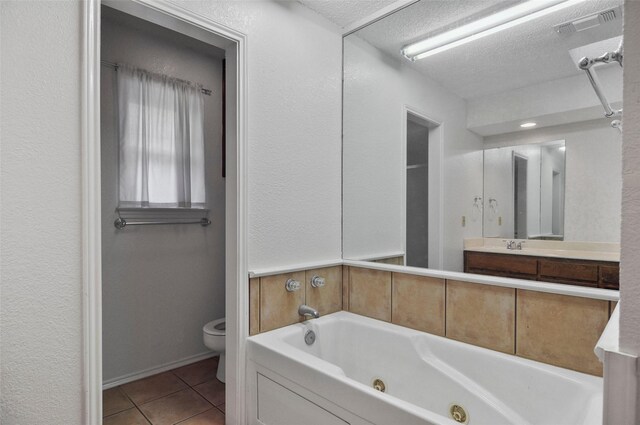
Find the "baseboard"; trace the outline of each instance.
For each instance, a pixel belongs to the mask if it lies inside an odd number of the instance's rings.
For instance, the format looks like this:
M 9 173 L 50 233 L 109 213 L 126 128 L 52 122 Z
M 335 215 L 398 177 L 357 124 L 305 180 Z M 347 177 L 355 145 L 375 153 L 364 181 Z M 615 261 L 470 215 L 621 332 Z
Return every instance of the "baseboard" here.
M 209 358 L 217 356 L 219 354 L 209 351 L 207 352 L 184 358 L 180 360 L 168 363 L 155 367 L 147 369 L 104 381 L 102 388 L 104 390 L 108 389 L 144 378 L 193 363 Z

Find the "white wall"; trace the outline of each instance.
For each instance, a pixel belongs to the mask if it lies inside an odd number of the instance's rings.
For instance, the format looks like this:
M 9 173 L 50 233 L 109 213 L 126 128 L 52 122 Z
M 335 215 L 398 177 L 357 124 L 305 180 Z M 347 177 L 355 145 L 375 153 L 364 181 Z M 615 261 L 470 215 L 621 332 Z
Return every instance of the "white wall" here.
M 479 137 L 466 130 L 466 105 L 464 101 L 408 66 L 385 55 L 355 35 L 345 38 L 344 66 L 345 70 L 344 118 L 343 222 L 344 258 L 374 257 L 385 253 L 402 251 L 404 236 L 402 226 L 403 181 L 406 172 L 402 138 L 404 122 L 403 107 L 408 106 L 441 123 L 444 136 L 444 256 L 444 269 L 449 270 L 462 270 L 462 247 L 464 237 L 482 236 L 482 223 L 480 217 L 474 222 L 471 218 L 474 195 L 482 195 L 482 142 Z M 467 227 L 461 227 L 462 215 L 467 217 Z M 430 211 L 436 205 L 430 195 Z
M 155 72 L 199 83 L 212 90 L 211 96 L 204 96 L 205 116 L 206 205 L 212 224 L 205 228 L 196 225 L 132 227 L 117 231 L 113 226 L 118 199 L 118 150 L 115 94 L 116 86 L 116 72 L 112 67 L 102 66 L 101 103 L 102 187 L 103 311 L 103 378 L 105 382 L 208 352 L 202 341 L 202 327 L 206 322 L 225 316 L 225 181 L 222 177 L 222 60 L 224 52 L 149 23 L 103 8 L 102 35 L 102 59 L 114 63 L 126 63 Z
M 341 112 L 342 38 L 337 28 L 314 12 L 295 2 L 245 1 L 187 1 L 177 2 L 182 6 L 248 34 L 249 100 L 249 263 L 250 271 L 265 267 L 341 258 Z
M 620 234 L 622 170 L 621 136 L 619 132 L 609 126 L 610 118 L 520 132 L 484 138 L 486 148 L 531 143 L 540 143 L 558 140 L 565 140 L 566 148 L 565 202 L 564 235 L 566 241 L 609 242 L 620 242 Z
M 81 424 L 82 375 L 81 198 L 80 171 L 80 2 L 10 2 L 2 1 L 0 5 L 0 47 L 2 64 L 0 77 L 1 137 L 1 174 L 2 190 L 0 215 L 0 262 L 2 277 L 0 312 L 0 422 L 4 425 L 40 424 Z
M 1 419 L 2 425 L 81 424 L 82 398 L 81 246 L 80 201 L 81 192 L 80 157 L 80 89 L 81 2 L 1 2 L 2 96 L 2 202 L 0 223 L 2 227 L 2 305 L 0 333 L 2 344 Z M 341 35 L 335 27 L 297 3 L 184 1 L 180 4 L 248 35 L 249 169 L 249 260 L 251 269 L 304 261 L 340 258 L 341 248 L 341 137 Z
M 625 22 L 624 27 L 625 49 L 624 76 L 625 91 L 624 106 L 623 175 L 623 196 L 621 272 L 620 343 L 620 351 L 639 356 L 640 352 L 640 286 L 640 126 L 640 2 L 628 0 L 625 3 Z M 637 411 L 640 417 L 640 407 Z

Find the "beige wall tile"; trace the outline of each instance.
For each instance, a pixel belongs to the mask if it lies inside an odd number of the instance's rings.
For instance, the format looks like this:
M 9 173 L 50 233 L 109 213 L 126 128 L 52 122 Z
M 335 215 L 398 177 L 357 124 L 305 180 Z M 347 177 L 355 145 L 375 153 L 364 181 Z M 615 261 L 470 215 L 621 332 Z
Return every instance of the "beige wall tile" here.
M 391 272 L 351 267 L 349 275 L 349 306 L 351 312 L 381 320 L 387 321 L 391 321 Z
M 609 304 L 609 318 L 613 313 L 613 312 L 615 309 L 618 303 L 619 302 L 614 301 L 610 301 Z
M 260 332 L 260 318 L 259 314 L 260 310 L 260 278 L 253 278 L 249 280 L 249 335 L 254 335 Z
M 515 332 L 515 289 L 448 280 L 446 285 L 446 336 L 452 339 L 511 354 L 514 354 Z
M 264 332 L 292 324 L 303 320 L 298 314 L 298 307 L 305 302 L 305 271 L 291 273 L 262 277 L 260 279 L 260 332 Z M 297 291 L 291 292 L 287 292 L 285 288 L 286 281 L 290 278 L 297 280 L 301 283 L 301 288 Z
M 399 273 L 393 273 L 392 278 L 392 322 L 399 325 L 438 335 L 444 336 L 445 332 L 445 280 Z
M 342 297 L 343 310 L 349 311 L 349 266 L 343 266 L 342 271 L 342 277 L 343 275 L 342 284 Z
M 595 375 L 602 376 L 602 367 L 593 350 L 608 320 L 609 305 L 607 301 L 522 290 L 517 290 L 517 335 L 516 354 L 523 357 Z
M 314 308 L 322 315 L 328 314 L 342 310 L 342 266 L 331 267 L 307 270 L 305 274 L 306 288 L 306 304 Z M 325 278 L 325 284 L 323 287 L 315 288 L 311 286 L 311 279 L 316 275 Z
M 394 265 L 404 265 L 404 257 L 400 256 L 396 257 L 382 259 L 376 260 L 374 261 L 377 263 L 389 264 Z

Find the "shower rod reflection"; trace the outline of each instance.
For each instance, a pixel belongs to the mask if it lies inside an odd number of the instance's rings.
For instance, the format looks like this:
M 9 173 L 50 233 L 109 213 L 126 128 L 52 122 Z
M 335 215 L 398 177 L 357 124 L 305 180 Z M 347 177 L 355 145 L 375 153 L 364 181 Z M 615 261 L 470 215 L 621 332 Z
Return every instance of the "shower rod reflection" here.
M 199 224 L 204 227 L 205 227 L 211 224 L 211 221 L 207 218 L 203 218 L 197 221 L 135 221 L 129 222 L 124 219 L 120 217 L 114 221 L 114 227 L 119 230 L 123 229 L 128 226 L 145 225 L 163 225 L 186 224 Z
M 114 68 L 117 72 L 119 65 L 116 63 L 103 60 L 101 60 L 101 64 L 110 67 Z M 202 93 L 208 96 L 211 96 L 212 92 L 212 90 L 204 88 L 200 89 Z M 180 80 L 182 81 L 189 82 L 185 80 L 184 80 Z

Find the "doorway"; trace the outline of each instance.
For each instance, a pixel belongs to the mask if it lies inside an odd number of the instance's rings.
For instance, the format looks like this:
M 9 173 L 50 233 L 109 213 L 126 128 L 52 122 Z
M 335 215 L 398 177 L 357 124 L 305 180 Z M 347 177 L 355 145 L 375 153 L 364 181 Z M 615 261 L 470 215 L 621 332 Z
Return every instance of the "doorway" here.
M 429 210 L 429 128 L 427 123 L 415 115 L 407 114 L 406 155 L 406 242 L 405 261 L 407 266 L 428 268 Z
M 443 126 L 440 121 L 431 118 L 417 109 L 405 105 L 403 109 L 403 141 L 402 164 L 403 200 L 401 205 L 403 229 L 403 249 L 406 265 L 427 268 L 442 269 L 443 262 L 443 200 Z
M 83 267 L 85 341 L 84 359 L 85 371 L 84 393 L 85 397 L 84 423 L 102 424 L 102 403 L 103 369 L 102 348 L 102 260 L 101 243 L 102 221 L 110 219 L 101 215 L 100 189 L 101 185 L 100 88 L 101 64 L 100 46 L 101 30 L 101 8 L 103 4 L 124 13 L 211 45 L 224 51 L 226 79 L 224 89 L 227 101 L 224 109 L 226 178 L 224 184 L 225 210 L 223 227 L 225 236 L 225 273 L 226 347 L 226 423 L 246 424 L 245 409 L 245 345 L 248 334 L 248 310 L 246 303 L 248 292 L 246 281 L 248 275 L 246 230 L 247 226 L 246 172 L 246 36 L 238 32 L 170 3 L 148 2 L 144 0 L 111 1 L 87 0 L 83 15 L 84 42 L 83 51 L 83 138 Z
M 528 161 L 527 157 L 514 152 L 513 161 L 513 176 L 514 180 L 513 184 L 514 190 L 514 238 L 519 239 L 527 239 L 527 177 Z

